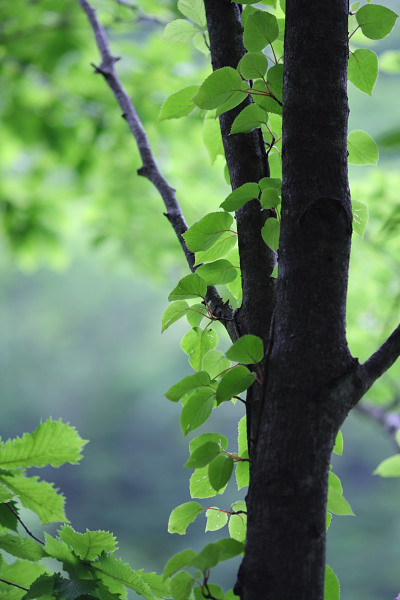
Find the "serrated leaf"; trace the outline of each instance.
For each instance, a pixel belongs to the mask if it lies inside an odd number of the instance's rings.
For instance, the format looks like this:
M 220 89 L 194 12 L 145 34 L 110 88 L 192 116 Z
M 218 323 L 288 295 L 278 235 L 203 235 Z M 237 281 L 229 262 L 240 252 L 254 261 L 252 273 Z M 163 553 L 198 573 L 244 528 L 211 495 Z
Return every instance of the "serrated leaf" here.
M 189 299 L 193 298 L 200 297 L 204 298 L 207 292 L 207 285 L 205 281 L 195 273 L 186 276 L 179 281 L 178 284 L 170 294 L 169 293 L 168 299 L 169 301 L 178 300 Z
M 262 238 L 267 245 L 275 252 L 279 249 L 280 234 L 280 224 L 278 220 L 273 217 L 269 217 L 265 223 L 261 231 Z
M 186 19 L 176 19 L 167 24 L 164 30 L 163 34 L 163 38 L 169 41 L 177 43 L 183 43 L 191 40 L 198 32 L 198 28 Z
M 12 564 L 8 564 L 4 560 L 1 567 L 1 578 L 27 588 L 29 588 L 36 579 L 46 571 L 46 567 L 44 565 L 34 562 L 30 562 L 23 560 L 18 560 Z M 22 595 L 21 590 L 13 589 L 12 592 L 16 591 L 17 595 L 9 594 L 10 590 L 10 586 L 0 582 L 0 597 L 4 600 L 20 600 Z
M 196 107 L 193 101 L 193 97 L 198 93 L 199 86 L 194 85 L 192 86 L 188 86 L 176 92 L 168 97 L 162 105 L 159 117 L 159 121 L 170 119 L 183 117 L 189 115 Z
M 217 350 L 209 350 L 204 356 L 202 364 L 202 369 L 209 374 L 210 378 L 214 379 L 222 373 L 231 367 L 232 363 L 221 351 Z
M 226 353 L 226 356 L 233 361 L 246 364 L 255 364 L 261 361 L 264 355 L 264 348 L 262 340 L 257 336 L 248 334 L 241 337 L 230 347 Z
M 196 252 L 196 265 L 203 263 L 211 262 L 223 257 L 231 250 L 237 245 L 237 234 L 230 231 L 227 231 L 221 235 L 221 236 L 208 250 Z
M 76 532 L 70 525 L 63 526 L 59 532 L 60 539 L 70 546 L 78 557 L 85 561 L 92 561 L 104 552 L 108 553 L 113 552 L 117 549 L 117 541 L 114 535 L 107 531 L 91 531 L 87 529 L 85 533 Z
M 226 486 L 230 479 L 233 471 L 234 463 L 232 458 L 226 455 L 220 454 L 208 465 L 208 475 L 211 486 L 217 491 L 221 490 L 222 488 Z
M 356 16 L 357 21 L 364 35 L 370 39 L 381 39 L 387 36 L 392 30 L 395 24 L 398 15 L 387 7 L 373 4 L 369 4 L 362 7 L 357 11 Z
M 73 576 L 78 575 L 80 568 L 80 562 L 76 555 L 72 551 L 63 541 L 55 538 L 47 533 L 45 533 L 45 551 L 50 557 L 54 558 L 63 564 L 63 569 Z
M 145 597 L 149 600 L 154 600 L 159 597 L 158 594 L 154 593 L 149 584 L 143 579 L 141 571 L 133 571 L 128 564 L 124 563 L 121 559 L 117 559 L 112 555 L 102 555 L 99 559 L 90 565 L 95 572 L 107 586 L 111 592 L 120 593 L 124 590 L 121 586 L 125 586 L 135 591 L 136 593 Z
M 386 459 L 381 462 L 374 471 L 373 474 L 379 475 L 382 477 L 400 477 L 400 454 L 397 454 Z
M 195 580 L 192 575 L 185 571 L 184 571 L 177 574 L 172 578 L 170 583 L 171 591 L 172 596 L 174 600 L 188 600 L 191 594 L 192 589 L 195 583 Z
M 334 514 L 341 515 L 355 515 L 350 505 L 347 501 L 343 496 L 343 491 L 340 480 L 334 473 L 330 472 L 329 475 L 328 503 L 327 508 L 328 511 Z
M 228 102 L 233 102 L 235 107 L 244 100 L 245 96 L 244 92 L 247 88 L 246 84 L 242 79 L 237 70 L 230 67 L 222 67 L 208 76 L 201 86 L 197 94 L 194 98 L 194 102 L 199 108 L 208 109 L 216 108 Z
M 355 232 L 363 238 L 368 225 L 369 215 L 368 206 L 365 204 L 357 200 L 352 200 L 353 220 L 353 228 Z
M 225 488 L 224 488 L 218 492 L 213 489 L 209 481 L 208 474 L 208 466 L 195 470 L 190 479 L 190 494 L 192 498 L 201 498 L 199 499 L 209 498 L 223 493 Z
M 326 564 L 325 577 L 324 596 L 324 600 L 340 600 L 340 586 L 339 581 L 335 573 L 332 568 L 327 565 Z
M 22 475 L 8 476 L 0 476 L 0 481 L 12 490 L 19 498 L 23 506 L 32 510 L 36 513 L 44 524 L 60 521 L 68 521 L 64 511 L 65 497 L 56 490 L 53 485 L 44 481 L 40 481 L 38 477 L 26 477 Z
M 197 270 L 199 274 L 206 282 L 208 286 L 224 284 L 231 282 L 237 277 L 237 270 L 227 259 L 219 259 L 219 260 L 209 263 L 200 266 Z
M 226 211 L 231 212 L 238 210 L 246 203 L 254 199 L 257 199 L 260 191 L 259 184 L 250 182 L 242 185 L 229 194 L 220 206 Z
M 344 441 L 342 432 L 339 429 L 339 431 L 336 438 L 335 444 L 333 450 L 334 453 L 338 455 L 342 455 L 343 453 L 344 445 Z
M 8 440 L 0 449 L 0 468 L 7 469 L 22 468 L 34 466 L 39 467 L 50 465 L 54 467 L 58 467 L 67 462 L 74 464 L 78 463 L 82 457 L 81 451 L 83 447 L 87 442 L 80 437 L 75 428 L 60 420 L 54 421 L 50 418 L 39 426 L 33 433 L 26 433 L 22 437 Z
M 279 34 L 279 27 L 276 17 L 269 13 L 257 10 L 247 18 L 244 28 L 244 44 L 247 50 L 251 52 L 258 52 L 262 50 L 277 39 Z
M 376 165 L 379 158 L 379 153 L 377 145 L 371 136 L 363 130 L 353 130 L 348 137 L 348 152 L 349 150 L 348 163 L 356 165 L 363 165 L 367 164 Z
M 238 69 L 243 78 L 250 80 L 256 79 L 263 78 L 268 68 L 268 60 L 266 56 L 261 52 L 248 52 L 243 56 L 238 65 Z
M 60 579 L 60 574 L 56 574 L 52 575 L 45 574 L 39 576 L 31 585 L 29 591 L 24 595 L 22 600 L 28 600 L 40 598 L 44 596 L 50 595 L 53 593 L 55 585 L 57 579 Z
M 248 133 L 268 122 L 268 113 L 256 104 L 251 104 L 243 109 L 235 119 L 231 128 L 231 134 Z
M 203 128 L 202 133 L 203 141 L 206 147 L 210 157 L 211 163 L 213 165 L 216 159 L 219 155 L 225 156 L 219 121 L 213 118 L 205 118 L 203 122 Z
M 188 323 L 193 327 L 191 328 L 198 327 L 203 319 L 209 317 L 207 310 L 204 304 L 193 304 L 189 309 L 186 315 Z
M 18 512 L 19 514 L 18 508 L 13 500 L 6 502 L 14 509 L 11 511 L 8 505 L 0 502 L 0 528 L 4 528 L 13 531 L 17 532 L 19 523 L 17 518 Z
M 232 216 L 225 212 L 221 211 L 207 214 L 207 215 L 197 222 L 193 224 L 183 236 L 187 244 L 188 248 L 194 252 L 204 251 L 210 248 L 220 237 L 224 233 L 228 230 L 230 230 L 233 220 Z
M 14 495 L 10 490 L 5 487 L 1 485 L 0 486 L 0 504 L 8 502 L 13 499 Z
M 196 448 L 184 466 L 191 468 L 200 468 L 205 466 L 209 464 L 215 457 L 221 453 L 221 448 L 217 442 L 211 441 L 207 441 L 202 445 Z
M 356 87 L 370 95 L 371 95 L 378 76 L 378 58 L 375 52 L 368 49 L 358 49 L 353 52 L 350 55 L 348 66 L 348 75 L 349 79 Z
M 206 387 L 210 385 L 210 377 L 206 371 L 200 371 L 196 373 L 188 376 L 184 378 L 179 382 L 170 388 L 165 395 L 170 401 L 176 402 L 180 400 L 184 395 L 193 390 L 197 389 L 201 387 Z
M 225 526 L 228 521 L 228 516 L 227 512 L 222 511 L 216 507 L 212 507 L 206 510 L 206 515 L 207 521 L 205 531 L 215 531 L 219 530 Z
M 203 0 L 178 0 L 178 10 L 186 17 L 192 20 L 202 27 L 206 27 L 207 23 L 205 9 Z
M 31 561 L 38 561 L 46 555 L 41 545 L 40 545 L 32 539 L 19 535 L 8 534 L 0 535 L 0 548 L 4 550 L 13 556 Z
M 189 361 L 191 365 L 195 370 L 201 370 L 202 359 L 207 351 L 214 348 L 217 344 L 218 338 L 214 330 L 208 328 L 204 330 L 197 328 L 193 328 L 187 332 L 181 341 L 181 347 L 184 352 L 190 356 Z
M 241 512 L 241 514 L 233 515 L 230 516 L 228 528 L 231 537 L 241 542 L 244 542 L 246 538 L 247 528 L 247 514 L 244 514 Z M 243 511 L 245 513 L 247 509 L 245 501 L 236 501 L 232 506 L 232 511 L 235 512 Z
M 187 566 L 197 554 L 193 549 L 187 549 L 176 554 L 168 560 L 165 566 L 163 573 L 163 578 L 164 580 L 183 568 Z
M 247 389 L 253 384 L 256 378 L 256 373 L 251 373 L 247 367 L 240 365 L 235 367 L 223 375 L 217 390 L 216 395 L 217 402 L 218 404 L 231 399 Z
M 221 450 L 226 450 L 228 446 L 228 439 L 224 435 L 217 433 L 205 433 L 191 440 L 189 445 L 190 453 L 193 454 L 196 449 L 200 447 L 207 442 L 214 442 L 220 446 Z
M 168 523 L 168 533 L 176 533 L 183 536 L 186 532 L 188 526 L 196 520 L 196 519 L 204 510 L 200 503 L 193 501 L 191 501 L 180 505 L 171 512 Z
M 184 317 L 189 309 L 189 304 L 185 301 L 177 301 L 170 304 L 164 312 L 162 318 L 162 333 L 169 328 L 169 326 L 183 317 Z
M 191 394 L 183 407 L 180 421 L 184 435 L 186 435 L 201 426 L 210 416 L 212 412 L 215 400 L 215 391 L 208 388 L 201 388 Z

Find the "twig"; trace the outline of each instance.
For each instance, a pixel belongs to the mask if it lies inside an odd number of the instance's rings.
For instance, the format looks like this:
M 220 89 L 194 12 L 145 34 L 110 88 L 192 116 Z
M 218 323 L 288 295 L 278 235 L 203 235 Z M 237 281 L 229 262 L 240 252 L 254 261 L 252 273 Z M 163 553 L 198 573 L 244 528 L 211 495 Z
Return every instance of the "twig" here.
M 27 592 L 29 591 L 29 589 L 24 587 L 20 585 L 9 581 L 4 579 L 0 578 L 0 582 L 7 584 L 7 585 L 12 586 Z
M 385 342 L 381 346 L 365 363 L 360 366 L 359 371 L 364 389 L 364 393 L 372 386 L 374 382 L 394 364 L 400 355 L 400 323 L 397 327 Z
M 10 503 L 6 503 L 6 505 L 9 509 L 14 515 L 22 526 L 28 535 L 34 539 L 37 542 L 44 546 L 46 544 L 45 543 L 34 535 L 25 524 L 20 517 L 17 512 Z

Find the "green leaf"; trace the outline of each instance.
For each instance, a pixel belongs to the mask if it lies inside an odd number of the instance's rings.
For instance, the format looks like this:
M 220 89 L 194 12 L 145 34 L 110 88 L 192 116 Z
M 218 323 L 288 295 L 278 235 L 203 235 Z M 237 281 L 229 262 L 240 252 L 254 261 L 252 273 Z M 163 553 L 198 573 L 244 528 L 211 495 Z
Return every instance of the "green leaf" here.
M 41 545 L 34 541 L 33 539 L 17 535 L 7 533 L 0 536 L 0 548 L 13 556 L 31 561 L 38 561 L 47 555 L 46 554 Z
M 178 284 L 170 294 L 168 297 L 168 301 L 188 299 L 193 298 L 200 297 L 204 298 L 207 292 L 207 285 L 205 281 L 195 273 L 186 276 L 179 281 Z
M 373 473 L 382 477 L 400 477 L 400 454 L 397 454 L 386 459 L 379 464 Z
M 232 458 L 222 454 L 219 454 L 208 466 L 208 475 L 211 486 L 217 491 L 221 490 L 222 488 L 226 486 L 230 479 L 233 471 L 234 463 Z
M 238 491 L 245 487 L 249 487 L 249 480 L 250 476 L 249 463 L 248 461 L 237 461 L 236 464 L 236 479 Z M 241 458 L 249 458 L 248 451 L 246 451 L 242 453 L 240 455 Z
M 184 378 L 179 382 L 170 388 L 165 395 L 170 400 L 174 402 L 178 401 L 186 394 L 191 391 L 202 387 L 206 387 L 210 385 L 210 377 L 206 371 L 200 371 L 196 373 L 188 376 Z
M 368 225 L 369 215 L 368 206 L 362 202 L 357 200 L 352 200 L 353 220 L 353 228 L 355 232 L 363 238 Z
M 231 399 L 247 389 L 253 384 L 256 378 L 256 373 L 251 373 L 247 367 L 239 365 L 224 374 L 218 387 L 216 394 L 217 403 L 219 404 L 223 402 Z
M 196 252 L 196 263 L 197 265 L 202 263 L 211 262 L 223 257 L 237 245 L 237 236 L 235 232 L 227 231 L 221 235 L 221 236 L 208 250 Z
M 189 304 L 185 301 L 176 301 L 169 305 L 165 311 L 162 317 L 162 332 L 169 328 L 169 326 L 180 319 L 185 316 L 189 308 Z
M 247 514 L 239 514 L 237 515 L 231 515 L 229 521 L 228 527 L 230 535 L 232 538 L 241 542 L 244 542 L 246 538 L 247 528 Z M 236 501 L 232 506 L 232 512 L 245 511 L 245 513 L 247 509 L 245 501 Z
M 208 466 L 195 470 L 190 479 L 190 494 L 192 498 L 209 498 L 215 496 L 219 493 L 222 494 L 225 488 L 217 492 L 211 485 L 208 476 Z
M 230 347 L 226 353 L 226 356 L 233 361 L 234 361 L 246 364 L 255 364 L 261 361 L 264 356 L 264 349 L 262 339 L 256 336 L 248 334 L 241 337 Z
M 251 104 L 243 109 L 235 119 L 232 125 L 230 134 L 244 133 L 248 133 L 252 131 L 257 128 L 260 128 L 263 123 L 267 123 L 268 119 L 268 113 L 256 104 Z
M 244 544 L 236 540 L 229 538 L 223 538 L 212 544 L 217 547 L 219 551 L 219 562 L 223 561 L 228 560 L 243 553 L 244 551 Z
M 220 206 L 226 211 L 231 212 L 238 210 L 246 203 L 251 200 L 257 199 L 260 191 L 259 185 L 257 183 L 253 183 L 249 182 L 242 185 L 229 194 Z
M 206 514 L 207 522 L 205 531 L 215 531 L 219 530 L 227 524 L 228 520 L 228 516 L 227 512 L 222 511 L 216 507 L 212 507 L 206 510 Z
M 207 310 L 204 304 L 193 304 L 189 309 L 186 315 L 188 323 L 193 327 L 191 328 L 198 327 L 203 319 L 209 317 Z M 201 275 L 204 280 L 205 278 Z
M 209 263 L 203 265 L 198 268 L 197 271 L 201 277 L 205 280 L 208 286 L 213 285 L 225 284 L 234 280 L 237 276 L 237 270 L 227 259 L 219 259 L 219 260 Z
M 238 65 L 238 69 L 243 78 L 249 80 L 263 78 L 268 68 L 268 60 L 265 55 L 261 52 L 248 52 L 243 56 Z
M 228 213 L 221 211 L 208 214 L 199 221 L 193 224 L 183 236 L 187 244 L 188 248 L 194 252 L 203 251 L 209 249 L 220 237 L 224 233 L 230 229 L 234 218 Z
M 378 149 L 376 143 L 370 135 L 364 131 L 360 130 L 355 130 L 350 133 L 348 137 L 348 152 L 349 150 L 348 163 L 356 165 L 363 165 L 367 164 L 376 165 L 378 161 L 379 155 Z
M 50 465 L 54 467 L 58 467 L 67 462 L 74 464 L 78 463 L 82 457 L 81 451 L 83 447 L 87 442 L 80 437 L 75 428 L 60 420 L 54 421 L 50 418 L 39 426 L 32 434 L 27 433 L 21 438 L 9 439 L 0 449 L 0 468 L 7 469 L 21 468 L 34 466 L 39 467 Z
M 46 566 L 34 562 L 30 562 L 23 560 L 19 560 L 10 565 L 3 560 L 1 567 L 1 578 L 10 581 L 26 588 L 29 588 L 36 579 L 46 571 Z M 13 589 L 10 595 L 10 586 L 2 583 L 0 583 L 0 596 L 2 600 L 20 600 L 23 595 L 21 590 Z
M 279 27 L 276 17 L 267 12 L 260 11 L 256 11 L 247 18 L 244 29 L 244 44 L 247 50 L 251 52 L 258 52 L 262 50 L 277 39 L 279 34 Z
M 217 350 L 209 350 L 204 356 L 202 364 L 202 369 L 209 374 L 210 378 L 214 379 L 222 373 L 231 367 L 232 363 L 221 351 Z
M 275 252 L 279 249 L 280 234 L 280 224 L 278 220 L 273 217 L 269 217 L 265 223 L 261 231 L 262 238 L 267 245 Z
M 185 571 L 183 571 L 175 575 L 171 580 L 170 584 L 172 597 L 176 600 L 188 600 L 191 594 L 192 589 L 195 583 L 195 581 L 192 575 Z
M 242 454 L 248 450 L 247 433 L 247 418 L 245 414 L 240 420 L 238 424 L 238 453 L 241 457 L 243 455 Z
M 365 5 L 357 11 L 356 16 L 357 21 L 364 35 L 370 39 L 381 39 L 387 36 L 392 30 L 398 16 L 395 12 L 386 7 L 379 5 L 369 4 L 371 5 Z
M 181 43 L 189 41 L 199 32 L 198 28 L 190 22 L 185 19 L 176 19 L 166 25 L 165 30 L 164 28 L 163 38 L 169 41 L 177 43 Z
M 343 435 L 341 431 L 339 429 L 339 431 L 336 438 L 335 445 L 334 444 L 333 452 L 338 455 L 342 455 L 343 454 L 344 444 Z
M 221 450 L 226 450 L 228 446 L 228 439 L 221 434 L 217 433 L 205 433 L 191 440 L 189 446 L 191 455 L 193 454 L 197 448 L 201 447 L 205 443 L 210 441 L 214 442 L 220 446 Z
M 68 520 L 65 514 L 64 509 L 65 499 L 63 495 L 59 494 L 52 484 L 44 481 L 39 481 L 39 477 L 26 477 L 22 475 L 9 476 L 1 475 L 0 481 L 12 490 L 19 498 L 23 506 L 32 510 L 36 513 L 44 524 L 60 521 L 66 522 Z
M 161 108 L 159 119 L 160 121 L 170 119 L 183 117 L 189 115 L 196 107 L 193 101 L 193 98 L 199 90 L 199 86 L 193 85 L 184 88 L 176 92 L 167 98 Z
M 326 515 L 326 530 L 327 532 L 331 524 L 333 515 L 331 513 L 327 512 Z
M 177 5 L 180 12 L 186 17 L 197 23 L 200 27 L 205 28 L 207 24 L 206 17 L 205 9 L 203 0 L 179 0 Z
M 121 586 L 125 586 L 135 591 L 136 593 L 145 597 L 149 600 L 155 600 L 161 596 L 146 582 L 146 575 L 154 575 L 152 574 L 146 574 L 141 571 L 133 571 L 128 564 L 124 563 L 121 559 L 117 559 L 112 555 L 103 555 L 96 561 L 91 563 L 91 567 L 106 585 L 111 592 L 120 593 L 125 590 Z M 157 581 L 157 589 L 159 585 Z
M 260 79 L 255 81 L 251 90 L 253 99 L 256 104 L 269 113 L 274 113 L 278 115 L 282 115 L 282 107 L 275 99 L 271 97 L 269 92 L 264 81 Z
M 268 71 L 267 76 L 267 83 L 270 90 L 279 101 L 282 102 L 283 96 L 283 86 L 284 68 L 283 64 L 276 64 Z
M 204 510 L 200 503 L 195 501 L 191 501 L 180 505 L 171 512 L 168 523 L 168 533 L 176 533 L 183 536 L 186 532 L 188 526 L 196 520 L 196 519 Z
M 347 501 L 343 496 L 343 491 L 340 480 L 334 473 L 330 472 L 329 477 L 328 503 L 327 508 L 328 511 L 338 515 L 355 515 L 350 505 Z
M 237 70 L 230 67 L 224 67 L 215 71 L 210 75 L 206 79 L 202 84 L 197 94 L 194 98 L 194 102 L 199 108 L 208 109 L 216 108 L 228 102 L 234 102 L 232 107 L 240 104 L 244 99 L 246 95 L 247 85 L 242 79 Z
M 53 537 L 47 533 L 45 533 L 45 550 L 48 555 L 62 563 L 64 570 L 73 576 L 77 575 L 80 571 L 80 567 L 81 563 L 77 557 L 67 545 L 62 541 Z
M 176 554 L 169 559 L 165 566 L 163 574 L 163 578 L 164 580 L 183 568 L 190 564 L 190 563 L 197 553 L 191 549 L 187 549 Z
M 332 568 L 327 565 L 326 564 L 325 577 L 324 596 L 324 600 L 340 600 L 340 586 L 339 581 L 335 573 Z
M 348 75 L 349 79 L 356 87 L 370 95 L 371 95 L 378 76 L 378 58 L 375 52 L 368 49 L 358 49 L 353 52 L 350 55 L 348 66 Z
M 0 485 L 0 505 L 4 503 L 8 502 L 13 499 L 14 495 L 11 491 L 2 485 Z
M 204 572 L 216 566 L 220 562 L 231 559 L 238 555 L 243 553 L 244 549 L 244 544 L 233 539 L 229 538 L 224 538 L 213 543 L 206 545 L 203 549 L 192 561 L 191 565 L 199 569 Z
M 207 465 L 217 456 L 221 453 L 221 448 L 217 442 L 211 441 L 207 441 L 202 445 L 195 449 L 195 450 L 191 455 L 189 459 L 184 466 L 191 468 L 199 468 L 203 467 Z
M 202 130 L 203 141 L 208 151 L 212 165 L 216 159 L 220 155 L 225 156 L 219 121 L 214 118 L 205 118 L 203 124 L 203 132 Z
M 186 435 L 201 426 L 210 416 L 214 407 L 215 397 L 215 391 L 209 388 L 201 388 L 191 394 L 183 407 L 180 421 L 184 435 Z
M 263 208 L 268 209 L 277 207 L 281 203 L 282 185 L 282 180 L 279 178 L 264 178 L 259 182 L 260 188 L 262 191 L 260 202 Z
M 114 552 L 117 548 L 117 541 L 114 535 L 109 532 L 100 530 L 98 531 L 94 531 L 86 530 L 85 534 L 77 532 L 69 525 L 64 525 L 59 532 L 59 538 L 71 547 L 71 548 L 79 558 L 85 561 L 92 561 L 99 556 L 100 556 L 103 551 L 107 553 Z
M 216 333 L 210 328 L 203 330 L 199 328 L 193 328 L 187 332 L 181 341 L 181 347 L 185 353 L 189 355 L 189 361 L 191 365 L 195 370 L 201 370 L 202 359 L 207 351 L 214 348 L 217 344 L 218 339 Z

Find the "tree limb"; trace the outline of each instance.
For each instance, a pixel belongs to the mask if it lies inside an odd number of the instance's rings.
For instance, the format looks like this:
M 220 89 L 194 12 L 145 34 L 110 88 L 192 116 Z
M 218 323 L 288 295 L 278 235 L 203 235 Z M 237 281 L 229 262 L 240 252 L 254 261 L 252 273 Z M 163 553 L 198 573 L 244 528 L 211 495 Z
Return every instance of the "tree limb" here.
M 364 363 L 359 367 L 359 376 L 361 377 L 364 390 L 364 393 L 373 385 L 375 381 L 387 371 L 396 361 L 400 355 L 400 323 L 395 330 L 374 354 Z

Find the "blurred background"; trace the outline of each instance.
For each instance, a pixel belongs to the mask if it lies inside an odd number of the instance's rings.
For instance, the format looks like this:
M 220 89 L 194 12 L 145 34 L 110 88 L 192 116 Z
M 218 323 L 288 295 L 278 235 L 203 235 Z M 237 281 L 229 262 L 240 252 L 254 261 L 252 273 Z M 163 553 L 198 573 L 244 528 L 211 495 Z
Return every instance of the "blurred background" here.
M 99 58 L 87 21 L 77 2 L 44 0 L 0 0 L 0 107 L 1 129 L 0 160 L 0 346 L 1 436 L 5 439 L 31 430 L 50 416 L 71 422 L 89 442 L 82 465 L 40 471 L 41 476 L 55 482 L 67 496 L 67 513 L 75 529 L 104 529 L 113 531 L 120 541 L 120 555 L 134 567 L 161 571 L 169 555 L 188 547 L 200 548 L 215 537 L 204 533 L 205 522 L 198 518 L 187 538 L 167 534 L 168 515 L 175 506 L 189 500 L 188 483 L 190 471 L 182 466 L 189 455 L 179 424 L 179 407 L 162 397 L 168 388 L 192 370 L 178 344 L 188 325 L 180 321 L 161 336 L 161 317 L 170 291 L 187 270 L 172 229 L 163 214 L 163 204 L 148 181 L 135 175 L 140 163 L 135 144 L 107 86 L 92 71 Z M 223 175 L 224 160 L 219 156 L 210 167 L 210 156 L 202 140 L 202 119 L 195 115 L 187 119 L 157 122 L 163 100 L 182 87 L 200 83 L 209 72 L 209 59 L 189 43 L 172 43 L 162 37 L 164 25 L 180 15 L 173 1 L 142 0 L 138 5 L 112 0 L 94 2 L 107 28 L 115 54 L 123 58 L 117 66 L 144 122 L 160 166 L 177 192 L 189 224 L 218 206 L 230 191 Z M 388 38 L 369 45 L 381 56 L 381 71 L 372 98 L 349 84 L 350 129 L 364 129 L 374 136 L 380 148 L 379 167 L 351 167 L 352 196 L 369 205 L 370 219 L 365 239 L 354 236 L 348 309 L 349 338 L 353 354 L 364 361 L 398 322 L 400 299 L 400 201 L 400 51 L 400 25 Z M 343 600 L 392 600 L 400 591 L 400 481 L 371 475 L 379 462 L 397 451 L 392 441 L 378 424 L 355 412 L 344 425 L 345 453 L 333 461 L 356 517 L 334 517 L 329 533 L 329 563 L 340 576 Z M 368 394 L 366 401 L 385 407 L 400 399 L 399 363 Z M 219 411 L 210 427 L 229 436 L 235 449 L 237 422 L 244 412 L 237 404 Z M 236 565 L 226 564 L 219 576 L 227 588 L 231 587 Z M 232 483 L 226 503 L 242 498 Z M 357 34 L 351 38 L 355 48 L 367 45 Z M 385 4 L 398 12 L 399 0 L 386 0 Z M 216 499 L 203 503 L 212 507 Z

